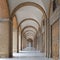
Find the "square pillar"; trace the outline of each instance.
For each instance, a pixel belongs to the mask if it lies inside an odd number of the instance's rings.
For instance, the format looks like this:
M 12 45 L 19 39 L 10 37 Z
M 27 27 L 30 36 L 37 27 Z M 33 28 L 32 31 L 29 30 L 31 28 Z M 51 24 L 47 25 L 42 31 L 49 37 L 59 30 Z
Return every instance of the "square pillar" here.
M 9 19 L 0 19 L 0 58 L 3 58 L 12 57 L 12 38 L 11 35 L 12 37 L 11 31 L 12 33 L 11 28 L 11 21 L 10 23 Z

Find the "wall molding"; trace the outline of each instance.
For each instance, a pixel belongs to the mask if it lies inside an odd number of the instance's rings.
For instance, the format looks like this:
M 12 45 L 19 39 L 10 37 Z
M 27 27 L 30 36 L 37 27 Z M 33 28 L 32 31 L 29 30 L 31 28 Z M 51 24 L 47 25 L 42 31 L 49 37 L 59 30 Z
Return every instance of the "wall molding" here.
M 8 18 L 0 18 L 0 22 L 11 22 L 12 24 L 12 21 Z

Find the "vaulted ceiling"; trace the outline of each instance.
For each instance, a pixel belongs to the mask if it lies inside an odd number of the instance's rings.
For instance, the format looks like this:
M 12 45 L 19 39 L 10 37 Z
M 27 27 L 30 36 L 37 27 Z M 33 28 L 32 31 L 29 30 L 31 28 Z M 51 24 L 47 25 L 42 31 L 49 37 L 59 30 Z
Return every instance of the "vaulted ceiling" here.
M 25 38 L 26 36 L 26 40 L 27 39 L 31 38 L 33 40 L 35 36 L 41 25 L 41 22 L 42 20 L 47 18 L 49 9 L 50 1 L 51 0 L 8 0 L 8 1 L 10 12 L 11 17 L 16 16 L 16 19 L 17 20 L 13 19 L 14 20 L 17 21 L 19 26 L 20 26 L 21 30 L 22 33 Z M 15 27 L 16 23 L 16 22 L 14 24 Z

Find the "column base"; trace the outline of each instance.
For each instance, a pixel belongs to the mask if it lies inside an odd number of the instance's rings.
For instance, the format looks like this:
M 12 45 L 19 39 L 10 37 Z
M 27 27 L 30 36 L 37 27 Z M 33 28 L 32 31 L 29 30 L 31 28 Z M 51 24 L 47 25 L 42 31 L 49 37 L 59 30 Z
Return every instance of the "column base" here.
M 1 53 L 0 58 L 12 58 L 14 56 L 10 54 L 11 55 L 4 54 L 2 54 Z
M 19 53 L 19 51 L 16 52 Z

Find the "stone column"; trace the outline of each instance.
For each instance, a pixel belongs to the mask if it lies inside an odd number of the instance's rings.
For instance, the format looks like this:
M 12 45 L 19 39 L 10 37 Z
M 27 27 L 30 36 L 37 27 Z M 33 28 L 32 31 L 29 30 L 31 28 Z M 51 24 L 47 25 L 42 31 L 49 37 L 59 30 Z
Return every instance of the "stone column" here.
M 42 33 L 40 31 L 40 38 L 39 36 L 40 44 L 40 52 L 42 52 Z
M 51 31 L 50 20 L 48 18 L 47 23 L 47 42 L 46 40 L 47 45 L 47 49 L 46 54 L 47 52 L 46 56 L 48 57 L 51 57 Z
M 19 51 L 21 51 L 21 31 L 19 29 Z
M 37 48 L 37 36 L 36 36 L 33 42 L 34 42 L 34 45 L 33 45 L 36 50 Z
M 59 59 L 60 57 L 60 17 L 59 19 Z
M 46 24 L 47 24 L 46 19 L 45 18 L 45 55 L 46 57 L 47 49 L 47 33 L 46 35 L 47 31 L 46 32 L 47 28 Z
M 17 30 L 13 29 L 13 52 L 17 52 Z
M 21 34 L 21 52 L 22 50 L 22 44 L 23 46 L 22 41 L 23 43 L 22 39 L 23 41 L 22 32 Z
M 19 26 L 17 29 L 17 53 L 19 53 Z
M 10 20 L 9 17 L 9 12 L 7 2 L 7 0 L 0 0 L 0 57 L 3 58 L 4 56 L 4 58 L 8 57 L 12 57 L 12 36 L 11 38 L 12 34 L 11 31 L 12 33 L 11 26 L 12 25 Z

